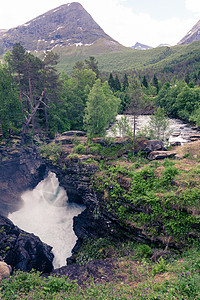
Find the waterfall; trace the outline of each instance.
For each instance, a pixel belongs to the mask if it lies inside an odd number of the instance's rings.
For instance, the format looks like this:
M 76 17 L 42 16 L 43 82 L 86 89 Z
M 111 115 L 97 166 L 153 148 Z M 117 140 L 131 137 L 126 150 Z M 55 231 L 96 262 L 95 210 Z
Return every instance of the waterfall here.
M 68 198 L 64 188 L 60 187 L 55 174 L 49 171 L 48 177 L 39 183 L 34 190 L 24 192 L 22 195 L 23 205 L 21 209 L 9 215 L 8 218 L 16 225 L 20 228 L 30 233 L 33 233 L 38 236 L 44 242 L 53 247 L 54 260 L 53 263 L 55 268 L 57 268 L 66 265 L 66 258 L 71 256 L 71 252 L 76 242 L 77 238 L 73 230 L 73 217 L 81 213 L 85 208 L 84 206 L 68 202 Z

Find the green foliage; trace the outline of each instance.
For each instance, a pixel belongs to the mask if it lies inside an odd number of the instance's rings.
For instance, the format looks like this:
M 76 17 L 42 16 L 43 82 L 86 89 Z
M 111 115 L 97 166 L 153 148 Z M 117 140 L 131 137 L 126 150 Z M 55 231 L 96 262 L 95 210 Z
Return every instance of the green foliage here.
M 173 166 L 167 166 L 162 173 L 161 183 L 163 186 L 167 186 L 171 185 L 173 179 L 178 173 L 177 167 Z
M 93 179 L 93 186 L 97 193 L 101 193 L 108 211 L 116 216 L 123 223 L 128 221 L 137 226 L 142 227 L 145 232 L 153 236 L 160 236 L 160 234 L 168 237 L 171 236 L 179 242 L 189 241 L 189 232 L 193 231 L 199 234 L 199 218 L 191 213 L 194 210 L 198 209 L 198 202 L 200 191 L 199 187 L 181 190 L 175 183 L 175 179 L 179 174 L 178 169 L 170 159 L 164 161 L 163 166 L 158 177 L 155 170 L 160 166 L 156 163 L 142 168 L 136 171 L 134 164 L 131 168 L 124 167 L 119 165 L 115 166 L 111 166 L 101 165 L 101 171 L 100 175 L 96 174 Z
M 135 247 L 134 252 L 134 256 L 138 259 L 146 258 L 150 258 L 152 255 L 152 251 L 150 247 L 148 245 L 144 244 L 139 244 Z
M 75 68 L 73 72 L 73 76 L 71 77 L 67 76 L 66 74 L 62 74 L 61 77 L 62 85 L 61 98 L 63 102 L 63 109 L 65 112 L 66 118 L 69 124 L 69 129 L 78 130 L 83 130 L 83 121 L 84 111 L 86 104 L 87 98 L 91 88 L 95 82 L 96 74 L 91 70 L 84 69 L 78 70 L 80 69 Z
M 165 261 L 161 256 L 161 258 L 158 262 L 157 261 L 155 265 L 153 265 L 152 270 L 152 274 L 153 276 L 159 273 L 162 273 L 167 271 L 167 266 Z
M 1 299 L 9 300 L 12 299 L 32 299 L 32 295 L 34 299 L 59 299 L 60 295 L 59 294 L 63 295 L 70 292 L 73 293 L 77 287 L 76 283 L 73 281 L 69 281 L 66 277 L 58 278 L 53 276 L 49 276 L 48 278 L 41 277 L 41 273 L 33 271 L 29 273 L 24 272 L 20 271 L 16 271 L 13 276 L 8 279 L 2 281 L 1 284 L 1 292 L 0 290 Z
M 63 152 L 61 145 L 53 143 L 49 144 L 43 145 L 40 147 L 40 155 L 44 158 L 50 160 L 53 164 L 57 164 L 59 160 L 60 159 Z
M 192 88 L 186 85 L 186 83 L 179 81 L 177 84 L 173 85 L 164 85 L 162 89 L 160 91 L 158 96 L 156 100 L 159 105 L 166 110 L 167 113 L 174 117 L 180 118 L 185 120 L 187 121 L 191 121 L 196 122 L 197 126 L 199 123 L 199 118 L 200 96 L 200 89 L 197 85 Z
M 149 129 L 150 137 L 153 139 L 166 140 L 167 136 L 166 132 L 167 132 L 169 125 L 168 117 L 166 116 L 164 108 L 158 107 L 154 113 L 155 114 L 150 116 Z
M 79 143 L 81 144 L 76 145 L 73 150 L 73 152 L 80 154 L 86 154 L 86 146 L 85 148 L 84 144 L 83 144 Z
M 119 120 L 117 120 L 115 125 L 113 126 L 112 126 L 111 130 L 114 136 L 118 133 L 119 133 L 119 136 L 124 137 L 128 137 L 132 136 L 132 129 L 126 116 L 122 116 Z
M 119 99 L 114 96 L 109 87 L 107 82 L 102 84 L 100 80 L 97 80 L 92 89 L 88 97 L 87 105 L 86 105 L 84 121 L 86 130 L 90 136 L 96 136 L 94 135 L 100 136 L 104 135 L 106 129 L 109 125 L 110 122 L 114 121 L 118 111 Z
M 77 263 L 81 265 L 83 265 L 87 263 L 92 260 L 97 259 L 102 259 L 106 258 L 109 254 L 110 251 L 114 246 L 113 242 L 106 238 L 100 238 L 96 240 L 94 240 L 90 239 L 84 242 L 79 253 L 75 256 L 76 262 Z
M 3 133 L 6 137 L 9 129 L 13 129 L 17 130 L 21 129 L 23 116 L 22 115 L 20 106 L 20 102 L 18 98 L 17 88 L 15 84 L 13 84 L 12 78 L 9 74 L 8 69 L 4 66 L 0 65 L 0 117 Z

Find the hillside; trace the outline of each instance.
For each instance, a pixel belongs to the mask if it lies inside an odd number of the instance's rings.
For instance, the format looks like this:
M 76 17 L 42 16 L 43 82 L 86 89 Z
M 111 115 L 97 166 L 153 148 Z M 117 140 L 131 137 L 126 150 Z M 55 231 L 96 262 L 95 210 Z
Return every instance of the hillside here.
M 130 48 L 121 46 L 108 41 L 98 40 L 92 46 L 88 47 L 80 46 L 76 47 L 76 46 L 64 48 L 57 47 L 55 51 L 59 54 L 60 58 L 58 66 L 59 71 L 71 72 L 76 61 L 83 61 L 90 56 L 95 56 L 99 63 L 98 66 L 101 71 L 110 72 L 114 71 L 118 72 L 136 70 L 134 69 L 142 70 L 146 70 L 154 68 L 155 72 L 163 68 L 176 68 L 177 63 L 183 62 L 190 61 L 190 66 L 197 62 L 195 58 L 199 56 L 200 46 L 200 42 L 195 42 L 191 44 L 187 45 L 181 45 L 170 47 L 160 47 L 143 51 L 137 50 Z

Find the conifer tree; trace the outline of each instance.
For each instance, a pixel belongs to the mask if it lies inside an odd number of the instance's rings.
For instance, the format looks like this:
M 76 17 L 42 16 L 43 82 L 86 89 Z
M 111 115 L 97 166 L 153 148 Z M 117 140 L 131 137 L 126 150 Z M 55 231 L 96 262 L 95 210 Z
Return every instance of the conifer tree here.
M 128 88 L 129 84 L 127 75 L 126 74 L 125 72 L 123 80 L 123 85 L 122 90 L 124 91 Z
M 19 89 L 19 97 L 21 108 L 21 112 L 23 113 L 22 94 L 22 89 L 21 84 L 22 78 L 24 71 L 25 67 L 26 53 L 25 48 L 19 43 L 15 43 L 13 46 L 12 53 L 8 54 L 6 57 L 6 59 L 12 72 L 17 74 L 18 85 Z
M 115 84 L 115 91 L 121 91 L 121 84 L 119 80 L 118 75 L 116 74 L 114 82 Z
M 157 95 L 159 92 L 159 86 L 158 79 L 155 73 L 154 74 L 153 79 L 153 83 L 156 88 Z
M 97 78 L 99 78 L 100 72 L 98 68 L 98 61 L 94 58 L 96 57 L 91 56 L 90 55 L 89 60 L 85 60 L 86 65 L 88 69 L 90 69 L 95 73 Z
M 148 88 L 148 84 L 145 74 L 143 77 L 142 84 L 145 88 Z
M 108 81 L 108 83 L 112 91 L 116 90 L 115 89 L 115 81 L 113 77 L 112 73 L 110 73 Z

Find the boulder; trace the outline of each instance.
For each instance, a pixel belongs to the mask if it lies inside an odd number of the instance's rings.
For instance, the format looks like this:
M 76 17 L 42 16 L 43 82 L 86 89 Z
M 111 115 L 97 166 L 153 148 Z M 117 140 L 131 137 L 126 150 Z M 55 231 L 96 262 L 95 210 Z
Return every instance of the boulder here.
M 9 265 L 3 261 L 0 261 L 0 281 L 3 279 L 8 278 L 10 275 L 12 269 L 10 265 Z
M 66 131 L 68 132 L 64 132 L 60 135 L 65 136 L 74 136 L 75 138 L 75 136 L 79 137 L 82 136 L 86 136 L 87 133 L 82 131 Z
M 151 160 L 153 160 L 162 159 L 175 156 L 176 154 L 176 152 L 174 151 L 153 151 L 148 155 L 148 159 Z
M 150 140 L 149 138 L 145 137 L 138 137 L 135 144 L 134 151 L 136 153 L 141 152 L 139 151 L 143 152 L 147 153 L 147 154 L 151 152 L 151 151 L 166 150 L 162 141 L 158 140 Z
M 30 271 L 33 269 L 37 270 L 43 273 L 49 273 L 53 270 L 53 266 L 52 262 L 54 256 L 51 251 L 53 248 L 42 242 L 39 238 L 33 234 L 28 233 L 20 229 L 16 226 L 6 217 L 0 216 L 0 259 L 5 261 L 8 264 L 14 269 L 24 271 Z

